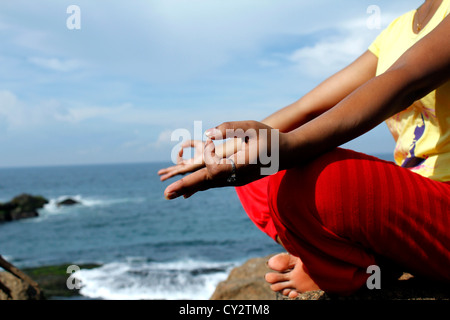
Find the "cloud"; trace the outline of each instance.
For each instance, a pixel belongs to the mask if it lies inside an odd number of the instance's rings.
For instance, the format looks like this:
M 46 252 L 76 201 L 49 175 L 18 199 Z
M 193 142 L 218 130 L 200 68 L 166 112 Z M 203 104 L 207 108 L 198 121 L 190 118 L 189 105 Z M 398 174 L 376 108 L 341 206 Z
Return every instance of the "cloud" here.
M 0 90 L 0 116 L 3 120 L 3 123 L 13 130 L 28 130 L 32 128 L 57 126 L 60 125 L 82 125 L 84 124 L 98 128 L 102 126 L 111 126 L 119 124 L 129 127 L 144 126 L 169 126 L 173 128 L 190 125 L 194 120 L 201 119 L 205 112 L 199 109 L 197 111 L 181 106 L 166 108 L 158 106 L 151 107 L 151 106 L 140 107 L 128 102 L 117 104 L 107 104 L 99 105 L 83 101 L 65 100 L 51 98 L 34 101 L 30 101 L 19 97 L 14 93 L 8 90 Z M 168 139 L 162 139 L 167 136 L 167 131 L 158 138 L 159 144 Z M 170 116 L 168 109 L 172 110 Z
M 17 125 L 21 125 L 25 119 L 25 115 L 23 111 L 23 105 L 12 92 L 3 89 L 0 93 L 0 115 L 3 119 L 3 122 L 6 127 Z
M 55 71 L 64 72 L 68 72 L 73 71 L 79 68 L 83 65 L 79 60 L 75 59 L 71 59 L 63 60 L 56 58 L 47 58 L 31 57 L 28 61 L 33 64 L 39 67 L 50 70 Z
M 377 36 L 398 14 L 396 13 L 383 11 L 380 15 L 379 24 L 374 25 L 374 21 L 372 16 L 359 15 L 352 19 L 344 19 L 331 27 L 326 24 L 319 28 L 303 35 L 309 41 L 304 41 L 302 46 L 288 52 L 277 52 L 271 54 L 271 59 L 261 59 L 258 64 L 263 67 L 272 67 L 289 66 L 295 68 L 296 72 L 314 79 L 322 79 L 329 76 L 345 67 L 366 51 L 371 43 Z
M 66 72 L 77 68 L 80 60 L 87 63 L 100 73 L 119 77 L 130 76 L 154 83 L 177 82 L 198 78 L 216 71 L 232 62 L 260 51 L 268 37 L 277 37 L 283 34 L 308 34 L 320 28 L 331 27 L 336 21 L 345 20 L 351 13 L 337 15 L 332 12 L 334 7 L 327 1 L 282 1 L 260 0 L 222 1 L 218 0 L 196 1 L 182 1 L 174 0 L 134 2 L 131 7 L 126 1 L 108 1 L 108 5 L 101 2 L 80 0 L 76 3 L 81 9 L 82 29 L 72 31 L 67 30 L 65 23 L 67 16 L 64 4 L 56 6 L 50 1 L 41 1 L 37 3 L 27 3 L 22 10 L 13 10 L 14 4 L 1 4 L 0 8 L 10 28 L 9 41 L 14 45 L 33 54 L 30 62 L 45 69 Z M 323 4 L 328 10 L 319 9 Z M 36 56 L 36 52 L 44 56 Z
M 346 65 L 366 48 L 377 32 L 369 32 L 365 25 L 367 16 L 366 9 L 370 1 L 349 0 L 344 4 L 327 0 L 308 1 L 298 0 L 242 0 L 238 1 L 206 0 L 185 1 L 173 0 L 156 0 L 132 2 L 78 0 L 76 4 L 81 8 L 81 30 L 68 30 L 66 24 L 68 3 L 44 0 L 38 2 L 18 0 L 0 2 L 0 38 L 2 45 L 0 60 L 0 123 L 7 135 L 3 136 L 4 148 L 20 135 L 25 149 L 41 143 L 43 163 L 57 158 L 48 156 L 46 161 L 44 152 L 54 152 L 57 139 L 69 141 L 71 145 L 87 145 L 82 158 L 70 158 L 76 155 L 68 150 L 66 162 L 110 158 L 111 145 L 122 146 L 121 155 L 129 155 L 122 150 L 145 150 L 151 158 L 161 156 L 155 152 L 170 144 L 168 133 L 181 127 L 191 131 L 195 120 L 204 120 L 203 130 L 229 120 L 260 119 L 293 101 L 317 80 Z M 410 0 L 392 1 L 383 0 L 381 6 L 383 19 L 393 7 L 411 7 Z M 96 148 L 103 145 L 104 155 Z M 43 138 L 37 141 L 36 134 Z
M 298 70 L 312 77 L 321 78 L 328 76 L 343 68 L 364 52 L 367 50 L 371 38 L 368 39 L 363 33 L 346 33 L 341 36 L 334 36 L 323 39 L 310 46 L 303 47 L 296 50 L 286 58 L 294 64 Z
M 173 131 L 171 130 L 165 130 L 161 132 L 160 133 L 156 142 L 157 145 L 166 144 L 172 142 L 171 136 Z
M 107 118 L 120 120 L 122 114 L 127 113 L 131 107 L 127 104 L 116 106 L 98 106 L 86 105 L 72 102 L 70 103 L 55 99 L 47 99 L 33 102 L 20 99 L 17 95 L 10 91 L 3 89 L 0 93 L 0 113 L 9 128 L 15 130 L 28 130 L 31 128 L 51 126 L 63 123 L 75 124 L 92 119 L 98 119 Z
M 85 105 L 75 104 L 66 108 L 64 113 L 62 113 L 55 115 L 54 119 L 59 121 L 73 123 L 78 123 L 92 119 L 96 119 L 100 120 L 102 119 L 115 120 L 120 123 L 124 115 L 133 112 L 133 108 L 131 104 L 126 103 L 121 105 L 115 106 L 105 106 Z
M 34 104 L 28 103 L 17 97 L 13 92 L 6 90 L 2 90 L 0 93 L 0 116 L 2 116 L 7 127 L 12 130 L 27 130 L 37 126 L 43 126 L 48 124 L 59 117 L 63 117 L 66 111 L 58 101 L 50 99 Z

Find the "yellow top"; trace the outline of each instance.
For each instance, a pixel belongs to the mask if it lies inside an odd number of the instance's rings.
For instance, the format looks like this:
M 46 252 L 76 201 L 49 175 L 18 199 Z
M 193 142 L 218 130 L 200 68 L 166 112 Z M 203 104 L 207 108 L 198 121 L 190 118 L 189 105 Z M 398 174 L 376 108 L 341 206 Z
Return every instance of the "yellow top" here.
M 450 181 L 450 81 L 427 95 L 403 111 L 390 118 L 386 122 L 396 142 L 396 147 L 394 153 L 395 162 L 399 165 L 407 168 L 423 176 L 440 181 Z M 378 57 L 377 75 L 384 73 L 406 51 L 431 31 L 450 13 L 450 0 L 444 0 L 428 24 L 417 34 L 413 32 L 413 22 L 416 10 L 410 11 L 393 21 L 376 39 L 368 49 Z

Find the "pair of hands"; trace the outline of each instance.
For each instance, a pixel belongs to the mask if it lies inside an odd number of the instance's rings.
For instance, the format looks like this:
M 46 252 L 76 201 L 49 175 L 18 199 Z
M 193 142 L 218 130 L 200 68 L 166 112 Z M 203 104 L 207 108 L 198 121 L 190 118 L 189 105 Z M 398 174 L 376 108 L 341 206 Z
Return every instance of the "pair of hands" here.
M 165 198 L 170 200 L 182 196 L 186 199 L 197 192 L 213 188 L 229 186 L 241 186 L 261 178 L 261 169 L 264 165 L 261 160 L 260 154 L 271 154 L 272 139 L 279 138 L 278 134 L 273 136 L 274 129 L 262 123 L 254 121 L 241 121 L 237 122 L 226 122 L 215 128 L 207 130 L 205 134 L 208 138 L 206 142 L 195 140 L 184 141 L 178 156 L 178 163 L 173 166 L 159 170 L 160 179 L 164 181 L 176 176 L 191 173 L 168 186 L 164 192 Z M 217 154 L 213 140 L 222 140 L 230 138 L 238 138 L 242 139 L 241 147 L 230 156 L 226 158 Z M 183 150 L 190 147 L 195 149 L 194 157 L 187 160 L 183 160 Z M 233 170 L 232 160 L 236 167 L 236 181 L 232 183 L 227 181 Z M 272 141 L 278 145 L 280 141 Z

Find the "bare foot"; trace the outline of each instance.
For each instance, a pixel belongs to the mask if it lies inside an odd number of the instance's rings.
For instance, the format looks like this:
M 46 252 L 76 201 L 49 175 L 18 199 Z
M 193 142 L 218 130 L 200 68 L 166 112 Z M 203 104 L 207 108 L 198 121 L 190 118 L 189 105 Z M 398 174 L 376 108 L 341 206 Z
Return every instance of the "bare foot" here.
M 319 290 L 318 286 L 304 270 L 302 261 L 298 258 L 287 253 L 281 253 L 268 260 L 268 267 L 276 272 L 271 272 L 266 274 L 265 278 L 271 285 L 270 287 L 273 291 L 278 292 L 290 298 L 296 298 L 301 293 L 312 291 Z

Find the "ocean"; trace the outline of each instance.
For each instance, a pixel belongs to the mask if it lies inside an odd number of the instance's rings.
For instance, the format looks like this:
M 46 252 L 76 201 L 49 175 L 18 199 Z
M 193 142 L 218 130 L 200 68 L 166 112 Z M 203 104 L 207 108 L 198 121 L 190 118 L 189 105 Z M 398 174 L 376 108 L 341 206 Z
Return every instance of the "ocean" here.
M 165 200 L 163 194 L 165 187 L 175 179 L 161 183 L 156 171 L 167 166 L 171 163 L 149 163 L 143 164 L 91 165 L 0 169 L 0 202 L 5 202 L 22 193 L 44 196 L 50 202 L 40 211 L 38 217 L 0 224 L 0 254 L 17 267 L 22 268 L 64 264 L 81 265 L 87 263 L 102 264 L 99 268 L 78 271 L 73 276 L 82 282 L 81 299 L 121 299 L 202 300 L 209 299 L 218 283 L 226 279 L 231 269 L 251 258 L 281 252 L 282 248 L 257 229 L 244 212 L 233 188 L 214 189 L 197 194 L 188 199 Z M 57 202 L 68 197 L 78 200 L 80 204 L 65 207 L 57 206 Z

